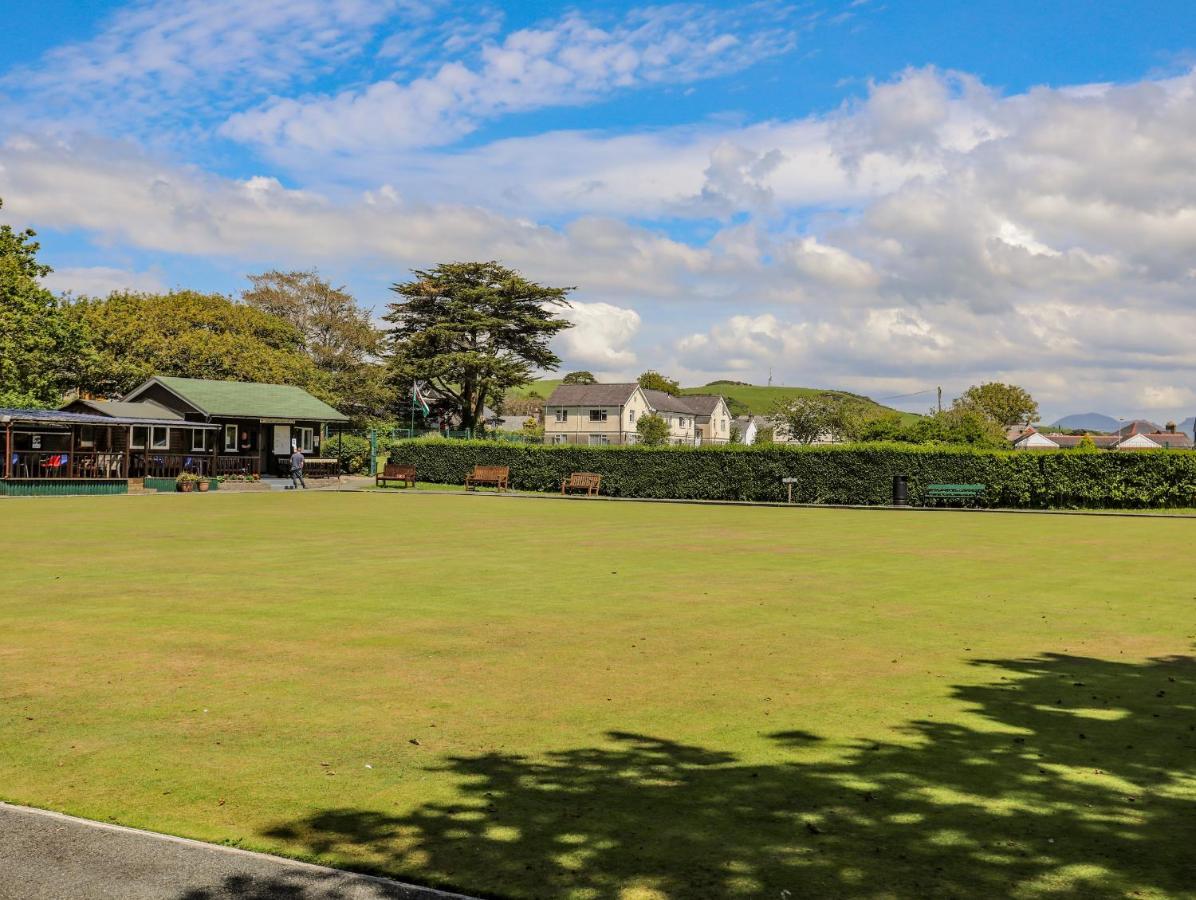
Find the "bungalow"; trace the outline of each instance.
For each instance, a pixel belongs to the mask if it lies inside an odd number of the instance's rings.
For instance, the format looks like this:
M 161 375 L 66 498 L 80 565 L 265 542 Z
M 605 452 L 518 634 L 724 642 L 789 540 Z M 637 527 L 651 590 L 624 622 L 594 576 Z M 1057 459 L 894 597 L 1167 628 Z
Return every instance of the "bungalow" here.
M 1122 451 L 1168 449 L 1192 449 L 1194 443 L 1186 434 L 1177 431 L 1174 423 L 1169 423 L 1165 431 L 1157 430 L 1149 433 L 1139 430 L 1142 423 L 1137 421 L 1128 425 L 1115 434 L 1071 435 L 1039 432 L 1031 426 L 1009 430 L 1007 435 L 1016 450 L 1045 450 L 1074 449 L 1084 441 L 1085 437 L 1089 438 L 1096 449 Z
M 165 434 L 151 435 L 151 449 L 211 454 L 214 459 L 214 473 L 283 474 L 289 471 L 289 457 L 296 447 L 307 457 L 319 457 L 328 426 L 344 426 L 349 418 L 297 386 L 154 376 L 122 398 L 120 406 L 151 404 L 168 410 L 181 417 L 182 422 Z M 197 430 L 193 427 L 197 423 L 220 426 L 217 435 Z
M 656 414 L 669 424 L 669 441 L 674 444 L 725 443 L 729 441 L 731 416 L 723 398 L 715 395 L 674 396 L 665 392 L 644 389 L 634 382 L 617 384 L 559 385 L 546 402 L 544 414 L 545 443 L 599 445 L 636 443 L 639 439 L 637 424 L 642 415 Z

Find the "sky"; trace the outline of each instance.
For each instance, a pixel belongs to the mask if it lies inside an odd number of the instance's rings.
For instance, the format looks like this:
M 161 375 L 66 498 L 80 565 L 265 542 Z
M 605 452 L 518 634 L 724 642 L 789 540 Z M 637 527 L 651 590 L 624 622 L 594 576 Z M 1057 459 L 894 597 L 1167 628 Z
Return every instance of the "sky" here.
M 381 315 L 394 283 L 443 261 L 497 259 L 548 285 L 573 286 L 572 327 L 555 341 L 565 371 L 584 368 L 613 381 L 653 368 L 693 385 L 721 379 L 854 390 L 916 412 L 984 380 L 1015 381 L 1037 397 L 1046 419 L 1079 412 L 1180 421 L 1196 411 L 1196 5 L 1186 2 L 856 0 L 681 3 L 453 3 L 440 0 L 42 0 L 6 9 L 0 71 L 0 222 L 38 229 L 52 290 L 82 294 L 184 288 L 240 294 L 251 272 L 315 268 Z

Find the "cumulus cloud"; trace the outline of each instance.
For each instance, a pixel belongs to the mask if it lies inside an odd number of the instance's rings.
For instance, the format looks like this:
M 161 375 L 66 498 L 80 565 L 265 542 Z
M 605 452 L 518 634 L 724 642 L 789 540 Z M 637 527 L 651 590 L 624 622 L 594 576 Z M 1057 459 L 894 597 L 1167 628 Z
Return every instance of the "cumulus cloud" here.
M 43 286 L 56 293 L 68 293 L 78 296 L 105 296 L 114 291 L 124 290 L 154 292 L 165 290 L 165 285 L 160 274 L 154 271 L 140 272 L 104 266 L 70 267 L 58 268 L 42 279 Z
M 567 365 L 588 367 L 605 372 L 626 370 L 635 365 L 637 357 L 629 345 L 640 329 L 641 319 L 635 310 L 601 302 L 586 303 L 574 302 L 564 314 L 574 325 L 557 338 L 557 350 Z

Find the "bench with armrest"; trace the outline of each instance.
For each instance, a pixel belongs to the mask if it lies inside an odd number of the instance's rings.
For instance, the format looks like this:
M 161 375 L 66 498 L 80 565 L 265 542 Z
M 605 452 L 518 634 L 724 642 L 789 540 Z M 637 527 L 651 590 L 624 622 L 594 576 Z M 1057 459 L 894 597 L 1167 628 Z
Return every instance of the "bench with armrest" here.
M 986 488 L 986 484 L 930 484 L 927 490 L 927 498 L 938 500 L 975 500 L 981 496 Z
M 381 472 L 376 475 L 376 486 L 384 486 L 389 482 L 401 482 L 404 487 L 415 487 L 416 481 L 416 467 L 412 465 L 386 463 Z
M 566 479 L 561 482 L 561 493 L 565 494 L 571 490 L 584 490 L 587 496 L 597 496 L 600 489 L 602 476 L 598 473 L 580 472 L 574 472 Z
M 499 491 L 509 489 L 509 467 L 501 466 L 475 466 L 472 471 L 465 479 L 465 489 L 474 490 L 480 485 L 489 485 L 494 487 Z

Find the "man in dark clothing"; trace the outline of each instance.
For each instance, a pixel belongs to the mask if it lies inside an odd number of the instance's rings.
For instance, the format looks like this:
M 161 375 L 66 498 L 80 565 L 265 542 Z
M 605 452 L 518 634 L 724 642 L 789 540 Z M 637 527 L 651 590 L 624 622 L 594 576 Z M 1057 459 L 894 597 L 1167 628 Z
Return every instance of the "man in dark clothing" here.
M 295 448 L 290 458 L 292 484 L 291 488 L 296 489 L 300 487 L 306 490 L 306 485 L 303 478 L 304 456 L 302 452 L 297 448 Z

